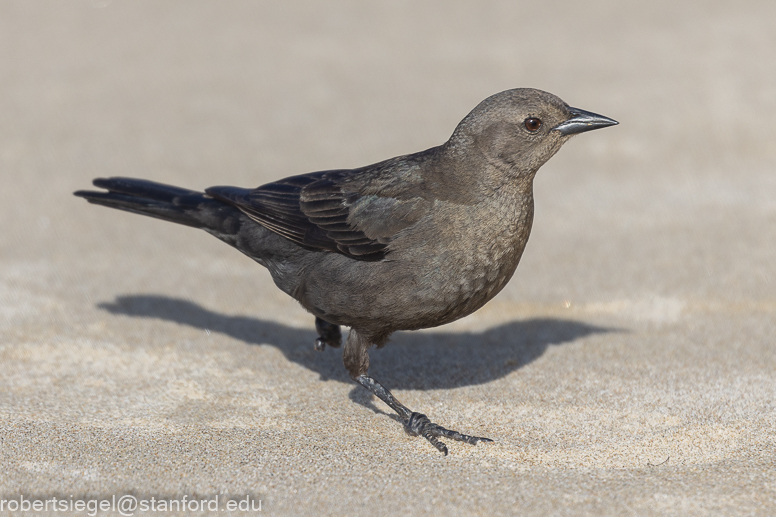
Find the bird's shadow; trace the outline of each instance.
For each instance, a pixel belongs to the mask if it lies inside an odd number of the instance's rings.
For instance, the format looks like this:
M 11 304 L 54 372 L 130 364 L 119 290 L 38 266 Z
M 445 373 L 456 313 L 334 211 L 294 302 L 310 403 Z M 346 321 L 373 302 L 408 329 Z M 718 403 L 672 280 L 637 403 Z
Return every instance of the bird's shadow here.
M 479 332 L 398 332 L 384 349 L 370 351 L 370 373 L 394 389 L 435 390 L 482 384 L 501 378 L 540 357 L 549 346 L 565 344 L 588 335 L 616 331 L 620 329 L 599 327 L 572 320 L 552 318 L 532 318 L 507 323 Z M 311 315 L 310 329 L 299 329 L 271 321 L 250 317 L 219 314 L 185 300 L 155 295 L 118 296 L 114 302 L 99 303 L 98 307 L 113 314 L 167 320 L 209 331 L 225 334 L 249 344 L 275 346 L 290 360 L 320 375 L 322 379 L 351 382 L 342 364 L 341 349 L 317 352 L 312 348 L 316 335 Z M 356 402 L 364 403 L 355 391 L 351 396 Z

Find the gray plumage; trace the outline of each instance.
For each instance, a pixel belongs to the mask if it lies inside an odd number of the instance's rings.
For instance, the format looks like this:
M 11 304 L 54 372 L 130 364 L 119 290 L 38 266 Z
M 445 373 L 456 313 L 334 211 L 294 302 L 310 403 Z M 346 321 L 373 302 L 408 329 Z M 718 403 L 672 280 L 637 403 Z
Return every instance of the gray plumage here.
M 136 179 L 123 178 L 95 179 L 94 184 L 108 192 L 80 191 L 75 193 L 91 202 L 201 228 L 244 253 L 268 269 L 276 285 L 316 316 L 317 349 L 341 344 L 340 324 L 351 328 L 343 356 L 350 377 L 382 399 L 403 418 L 407 431 L 425 437 L 445 454 L 448 448 L 437 438 L 447 437 L 471 443 L 489 440 L 463 435 L 434 424 L 424 415 L 410 411 L 367 374 L 369 346 L 383 346 L 392 332 L 432 327 L 448 323 L 476 311 L 501 290 L 513 275 L 528 240 L 533 218 L 532 182 L 537 171 L 573 134 L 615 124 L 614 120 L 570 107 L 553 94 L 531 89 L 514 89 L 488 97 L 461 121 L 448 141 L 437 147 L 356 169 L 324 171 L 291 177 L 253 189 L 210 187 L 203 193 Z

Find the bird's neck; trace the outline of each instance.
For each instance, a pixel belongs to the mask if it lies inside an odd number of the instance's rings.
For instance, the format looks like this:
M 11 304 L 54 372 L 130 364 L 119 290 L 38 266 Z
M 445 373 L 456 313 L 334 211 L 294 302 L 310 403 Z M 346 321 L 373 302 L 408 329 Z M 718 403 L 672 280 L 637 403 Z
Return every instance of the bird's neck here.
M 508 203 L 510 198 L 517 198 L 532 197 L 533 180 L 539 166 L 518 164 L 512 162 L 503 157 L 484 152 L 478 147 L 450 140 L 442 148 L 443 152 L 438 156 L 444 164 L 434 170 L 445 171 L 446 182 L 453 182 L 459 186 L 459 191 L 466 192 L 467 196 L 479 203 L 489 198 L 497 197 Z

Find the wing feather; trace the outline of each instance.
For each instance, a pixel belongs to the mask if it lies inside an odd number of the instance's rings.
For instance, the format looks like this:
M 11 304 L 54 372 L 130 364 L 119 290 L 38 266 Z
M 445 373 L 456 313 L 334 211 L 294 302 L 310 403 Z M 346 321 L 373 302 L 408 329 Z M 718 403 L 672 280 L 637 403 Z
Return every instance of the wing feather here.
M 389 251 L 389 244 L 399 232 L 415 224 L 427 211 L 431 203 L 422 196 L 422 189 L 411 178 L 417 178 L 417 164 L 400 162 L 395 159 L 362 169 L 325 171 L 295 176 L 261 186 L 253 190 L 234 187 L 211 187 L 205 191 L 208 195 L 237 207 L 253 220 L 274 232 L 306 248 L 331 251 L 361 260 L 382 260 Z M 411 174 L 401 174 L 409 166 L 415 166 Z

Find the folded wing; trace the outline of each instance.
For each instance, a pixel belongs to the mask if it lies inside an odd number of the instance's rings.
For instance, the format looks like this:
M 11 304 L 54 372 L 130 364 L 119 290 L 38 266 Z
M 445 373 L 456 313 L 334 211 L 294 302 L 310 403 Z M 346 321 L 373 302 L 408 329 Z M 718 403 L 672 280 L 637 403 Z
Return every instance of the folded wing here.
M 423 189 L 412 178 L 418 178 L 411 163 L 397 162 L 384 163 L 364 169 L 323 171 L 286 178 L 252 190 L 233 187 L 211 187 L 205 192 L 214 198 L 233 205 L 257 222 L 272 231 L 306 248 L 335 252 L 360 260 L 381 260 L 390 252 L 389 244 L 399 232 L 414 225 L 428 210 L 430 202 L 422 196 Z

